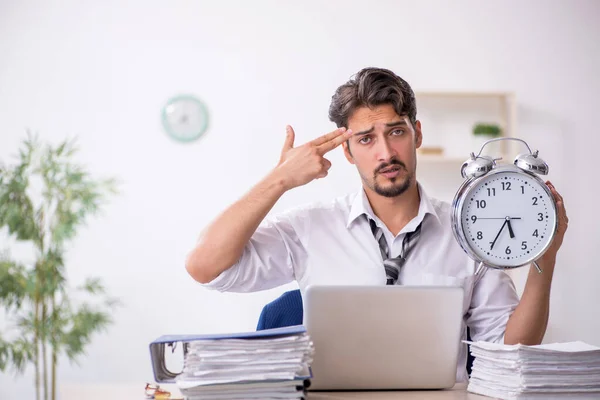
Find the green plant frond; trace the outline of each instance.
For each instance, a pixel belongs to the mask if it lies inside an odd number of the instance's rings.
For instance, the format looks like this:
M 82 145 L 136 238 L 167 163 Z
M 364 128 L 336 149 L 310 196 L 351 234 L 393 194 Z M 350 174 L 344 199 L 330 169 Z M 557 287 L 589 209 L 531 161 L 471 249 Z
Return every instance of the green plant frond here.
M 18 240 L 32 240 L 39 236 L 39 230 L 34 217 L 34 208 L 32 203 L 26 193 L 27 184 L 23 184 L 15 181 L 9 181 L 6 186 L 0 187 L 0 227 L 7 226 L 10 235 L 16 235 Z
M 93 295 L 94 294 L 103 294 L 105 293 L 105 289 L 100 279 L 101 278 L 94 277 L 92 278 L 87 278 L 85 282 L 80 286 L 79 285 L 78 289 L 86 292 Z
M 114 190 L 110 181 L 106 182 L 102 181 L 100 183 L 92 181 L 87 173 L 77 171 L 67 179 L 68 185 L 56 189 L 61 201 L 55 210 L 54 218 L 50 228 L 53 239 L 53 241 L 61 243 L 73 238 L 76 232 L 78 227 L 84 225 L 88 216 L 96 214 L 105 201 L 107 192 Z
M 33 159 L 34 155 L 39 147 L 39 140 L 37 135 L 32 133 L 28 130 L 26 139 L 23 141 L 23 145 L 21 149 L 19 149 L 20 160 L 20 164 L 25 166 L 29 166 Z
M 38 329 L 44 324 L 36 321 L 34 313 L 31 311 L 17 317 L 16 320 L 16 325 L 23 333 L 28 334 L 33 334 L 37 325 Z
M 45 331 L 43 331 L 44 327 L 44 322 L 39 320 L 37 322 L 33 313 L 24 312 L 24 315 L 20 315 L 15 318 L 14 327 L 14 331 L 18 332 L 18 339 L 21 339 L 27 342 L 33 342 L 36 335 L 36 328 L 38 329 L 38 333 L 40 338 L 44 338 Z
M 60 248 L 56 246 L 49 246 L 45 252 L 41 255 L 39 260 L 40 264 L 44 271 L 47 271 L 48 276 L 54 275 L 56 276 L 60 276 L 64 275 L 64 251 Z
M 1 338 L 0 339 L 0 371 L 4 371 L 11 367 L 16 373 L 23 373 L 26 366 L 29 363 L 34 359 L 34 344 L 22 338 L 18 338 L 12 342 L 8 342 Z
M 123 303 L 119 298 L 115 297 L 106 297 L 104 301 L 104 305 L 109 309 L 113 310 L 119 307 L 123 306 Z
M 0 188 L 3 187 L 3 184 L 6 179 L 7 179 L 7 175 L 8 171 L 6 167 L 0 162 Z
M 23 373 L 27 364 L 32 362 L 34 359 L 34 354 L 35 350 L 33 341 L 29 341 L 22 338 L 18 338 L 13 342 L 12 351 L 12 361 L 15 371 L 19 373 Z
M 107 178 L 99 182 L 99 186 L 104 192 L 108 194 L 115 195 L 119 193 L 119 187 L 121 186 L 122 182 L 114 178 Z
M 6 342 L 1 336 L 0 339 L 0 371 L 4 372 L 12 363 L 11 362 L 11 347 L 10 343 Z
M 83 353 L 85 346 L 90 342 L 92 333 L 97 332 L 104 331 L 112 321 L 111 317 L 108 313 L 92 309 L 88 304 L 84 304 L 72 315 L 72 327 L 62 338 L 62 345 L 68 358 L 72 361 L 76 361 L 77 356 Z
M 70 306 L 66 306 L 64 305 L 58 305 L 53 309 L 48 322 L 48 335 L 49 341 L 53 348 L 59 352 L 62 348 L 62 339 L 65 335 L 72 325 L 72 314 Z
M 18 309 L 21 305 L 23 300 L 27 298 L 28 290 L 27 292 L 28 275 L 25 267 L 22 265 L 10 260 L 4 259 L 0 259 L 0 303 L 6 307 L 7 311 L 11 311 L 13 309 Z
M 69 140 L 65 140 L 61 144 L 60 143 L 54 151 L 57 156 L 61 156 L 71 145 Z

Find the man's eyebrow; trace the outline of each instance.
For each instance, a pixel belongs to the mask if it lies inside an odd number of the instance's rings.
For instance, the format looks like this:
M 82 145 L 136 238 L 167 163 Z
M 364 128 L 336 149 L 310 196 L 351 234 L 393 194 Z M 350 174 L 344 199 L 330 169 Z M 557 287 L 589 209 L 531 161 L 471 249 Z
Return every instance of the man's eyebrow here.
M 401 120 L 399 121 L 395 121 L 387 123 L 386 124 L 387 127 L 393 127 L 402 126 L 402 125 L 406 126 L 407 124 L 405 120 Z M 374 128 L 375 127 L 371 127 L 370 129 L 362 131 L 360 131 L 354 134 L 353 136 L 359 135 L 363 135 L 368 134 L 373 132 Z

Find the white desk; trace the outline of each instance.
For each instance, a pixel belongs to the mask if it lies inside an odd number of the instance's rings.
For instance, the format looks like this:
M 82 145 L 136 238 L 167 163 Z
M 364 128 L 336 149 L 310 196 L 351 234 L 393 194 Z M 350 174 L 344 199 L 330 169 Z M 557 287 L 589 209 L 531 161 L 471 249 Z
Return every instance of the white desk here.
M 460 384 L 449 390 L 397 391 L 372 391 L 332 392 L 309 392 L 308 400 L 340 400 L 345 399 L 368 400 L 425 400 L 481 400 L 485 399 L 490 400 L 491 398 L 470 393 L 466 391 L 466 384 Z
M 308 400 L 340 400 L 345 399 L 368 400 L 430 400 L 491 400 L 491 398 L 468 393 L 465 384 L 460 384 L 450 390 L 441 390 L 433 391 L 429 390 L 417 391 L 386 391 L 382 392 L 376 391 L 328 392 L 308 392 Z M 144 400 L 144 383 L 122 384 L 72 384 L 64 383 L 59 386 L 59 400 L 104 400 L 108 399 L 123 400 Z M 160 387 L 170 391 L 174 396 L 181 395 L 175 384 L 165 384 Z

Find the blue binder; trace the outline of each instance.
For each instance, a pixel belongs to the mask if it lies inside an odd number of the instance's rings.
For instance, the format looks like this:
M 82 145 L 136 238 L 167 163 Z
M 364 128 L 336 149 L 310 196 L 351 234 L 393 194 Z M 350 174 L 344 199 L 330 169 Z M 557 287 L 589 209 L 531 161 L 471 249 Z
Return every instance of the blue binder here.
M 193 341 L 221 339 L 250 339 L 273 338 L 301 334 L 306 332 L 305 326 L 301 325 L 247 332 L 237 333 L 213 334 L 189 335 L 164 335 L 151 342 L 149 346 L 152 366 L 153 368 L 154 378 L 157 383 L 174 383 L 177 376 L 180 372 L 175 373 L 167 369 L 165 361 L 165 349 L 168 347 L 174 348 L 178 342 L 182 344 L 184 356 L 187 354 L 188 343 Z M 301 378 L 309 378 L 307 377 L 298 377 Z

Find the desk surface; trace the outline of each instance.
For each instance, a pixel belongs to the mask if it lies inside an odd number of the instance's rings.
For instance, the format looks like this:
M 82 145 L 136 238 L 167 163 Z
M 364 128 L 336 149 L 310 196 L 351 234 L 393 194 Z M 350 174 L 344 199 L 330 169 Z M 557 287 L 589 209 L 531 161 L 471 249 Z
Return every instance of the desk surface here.
M 447 400 L 481 400 L 485 399 L 489 400 L 491 398 L 470 393 L 466 391 L 466 384 L 459 384 L 452 389 L 448 390 L 433 390 L 411 391 L 376 391 L 328 392 L 309 392 L 308 400 L 338 400 L 345 399 L 368 400 L 391 400 L 395 399 L 406 400 L 420 399 Z
M 459 384 L 450 390 L 395 391 L 362 391 L 340 392 L 309 392 L 307 400 L 338 400 L 345 399 L 368 400 L 391 400 L 395 399 L 406 400 L 418 399 L 423 400 L 491 400 L 491 398 L 473 394 L 466 391 L 466 384 Z M 104 384 L 60 383 L 59 388 L 59 399 L 64 400 L 79 400 L 83 399 L 90 400 L 122 399 L 141 400 L 145 398 L 143 389 L 145 385 L 140 383 L 130 384 Z M 165 384 L 160 387 L 170 391 L 175 396 L 181 396 L 175 384 Z

